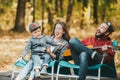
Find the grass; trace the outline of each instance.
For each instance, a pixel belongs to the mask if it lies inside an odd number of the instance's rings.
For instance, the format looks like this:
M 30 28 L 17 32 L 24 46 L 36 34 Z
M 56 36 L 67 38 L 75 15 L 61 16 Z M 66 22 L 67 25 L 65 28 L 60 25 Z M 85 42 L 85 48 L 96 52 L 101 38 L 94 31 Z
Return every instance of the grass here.
M 13 68 L 13 64 L 15 60 L 19 58 L 22 53 L 22 51 L 23 51 L 27 41 L 29 37 L 30 36 L 25 36 L 30 34 L 24 34 L 26 33 L 23 34 L 19 35 L 21 34 L 17 35 L 19 34 L 13 34 L 1 36 L 0 43 L 1 44 L 0 51 L 0 70 L 2 71 L 7 70 L 11 70 Z

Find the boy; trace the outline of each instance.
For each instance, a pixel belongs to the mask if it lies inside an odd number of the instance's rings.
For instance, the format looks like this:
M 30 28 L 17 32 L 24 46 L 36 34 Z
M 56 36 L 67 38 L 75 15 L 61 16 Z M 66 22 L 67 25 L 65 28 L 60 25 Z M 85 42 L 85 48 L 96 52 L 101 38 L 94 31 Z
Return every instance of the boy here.
M 41 57 L 45 54 L 48 54 L 46 52 L 46 48 L 49 46 L 47 44 L 55 46 L 59 45 L 63 46 L 65 45 L 61 43 L 57 43 L 41 34 L 41 32 L 40 25 L 37 23 L 32 23 L 29 25 L 29 29 L 32 35 L 31 39 L 30 37 L 28 44 L 27 42 L 27 45 L 24 50 L 20 58 L 21 59 L 23 59 L 25 57 L 29 50 L 31 50 L 31 58 L 30 58 L 33 62 L 33 66 L 34 64 L 33 69 L 35 72 L 35 76 L 38 77 L 40 76 L 40 72 L 41 68 L 42 65 L 40 61 Z

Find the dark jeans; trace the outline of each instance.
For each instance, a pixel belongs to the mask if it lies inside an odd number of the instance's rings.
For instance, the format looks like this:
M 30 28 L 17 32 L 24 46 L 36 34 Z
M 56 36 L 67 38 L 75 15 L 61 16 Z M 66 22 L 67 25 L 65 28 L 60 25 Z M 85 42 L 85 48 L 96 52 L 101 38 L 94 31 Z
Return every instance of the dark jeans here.
M 88 65 L 98 64 L 96 63 L 98 62 L 92 59 L 91 60 L 91 56 L 94 51 L 84 46 L 78 39 L 74 38 L 72 38 L 72 40 L 71 38 L 69 42 L 70 44 L 70 48 L 72 56 L 73 59 L 76 65 L 80 65 L 79 72 L 79 79 L 77 80 L 85 80 L 86 78 L 88 67 Z

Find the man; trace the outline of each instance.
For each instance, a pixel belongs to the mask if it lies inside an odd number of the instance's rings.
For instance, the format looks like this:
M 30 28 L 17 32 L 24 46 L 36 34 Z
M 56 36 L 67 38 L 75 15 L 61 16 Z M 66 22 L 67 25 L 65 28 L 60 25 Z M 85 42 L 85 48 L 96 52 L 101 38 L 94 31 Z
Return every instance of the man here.
M 81 40 L 81 41 L 76 38 L 74 38 L 70 39 L 69 44 L 70 42 L 70 48 L 72 56 L 73 59 L 76 65 L 80 65 L 79 72 L 79 79 L 77 80 L 85 80 L 86 78 L 88 67 L 90 65 L 92 65 L 100 63 L 102 60 L 104 55 L 104 63 L 109 64 L 109 62 L 113 60 L 114 56 L 114 53 L 111 47 L 108 47 L 113 44 L 111 44 L 111 40 L 109 36 L 109 35 L 113 33 L 111 32 L 114 32 L 114 30 L 110 22 L 104 22 L 106 23 L 102 23 L 97 29 L 95 35 L 95 37 L 90 37 L 86 39 Z M 94 47 L 98 47 L 98 46 L 100 47 L 101 45 L 101 48 L 93 49 L 95 50 L 85 47 L 88 46 L 91 45 Z

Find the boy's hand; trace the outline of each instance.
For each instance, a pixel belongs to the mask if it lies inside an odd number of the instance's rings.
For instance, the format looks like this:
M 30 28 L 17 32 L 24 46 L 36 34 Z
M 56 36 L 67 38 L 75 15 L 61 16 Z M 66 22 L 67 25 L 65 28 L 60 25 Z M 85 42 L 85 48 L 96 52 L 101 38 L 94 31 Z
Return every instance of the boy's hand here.
M 16 63 L 18 61 L 20 61 L 24 58 L 22 57 L 18 58 L 20 59 L 17 59 Z
M 58 42 L 57 45 L 64 46 L 65 44 Z

